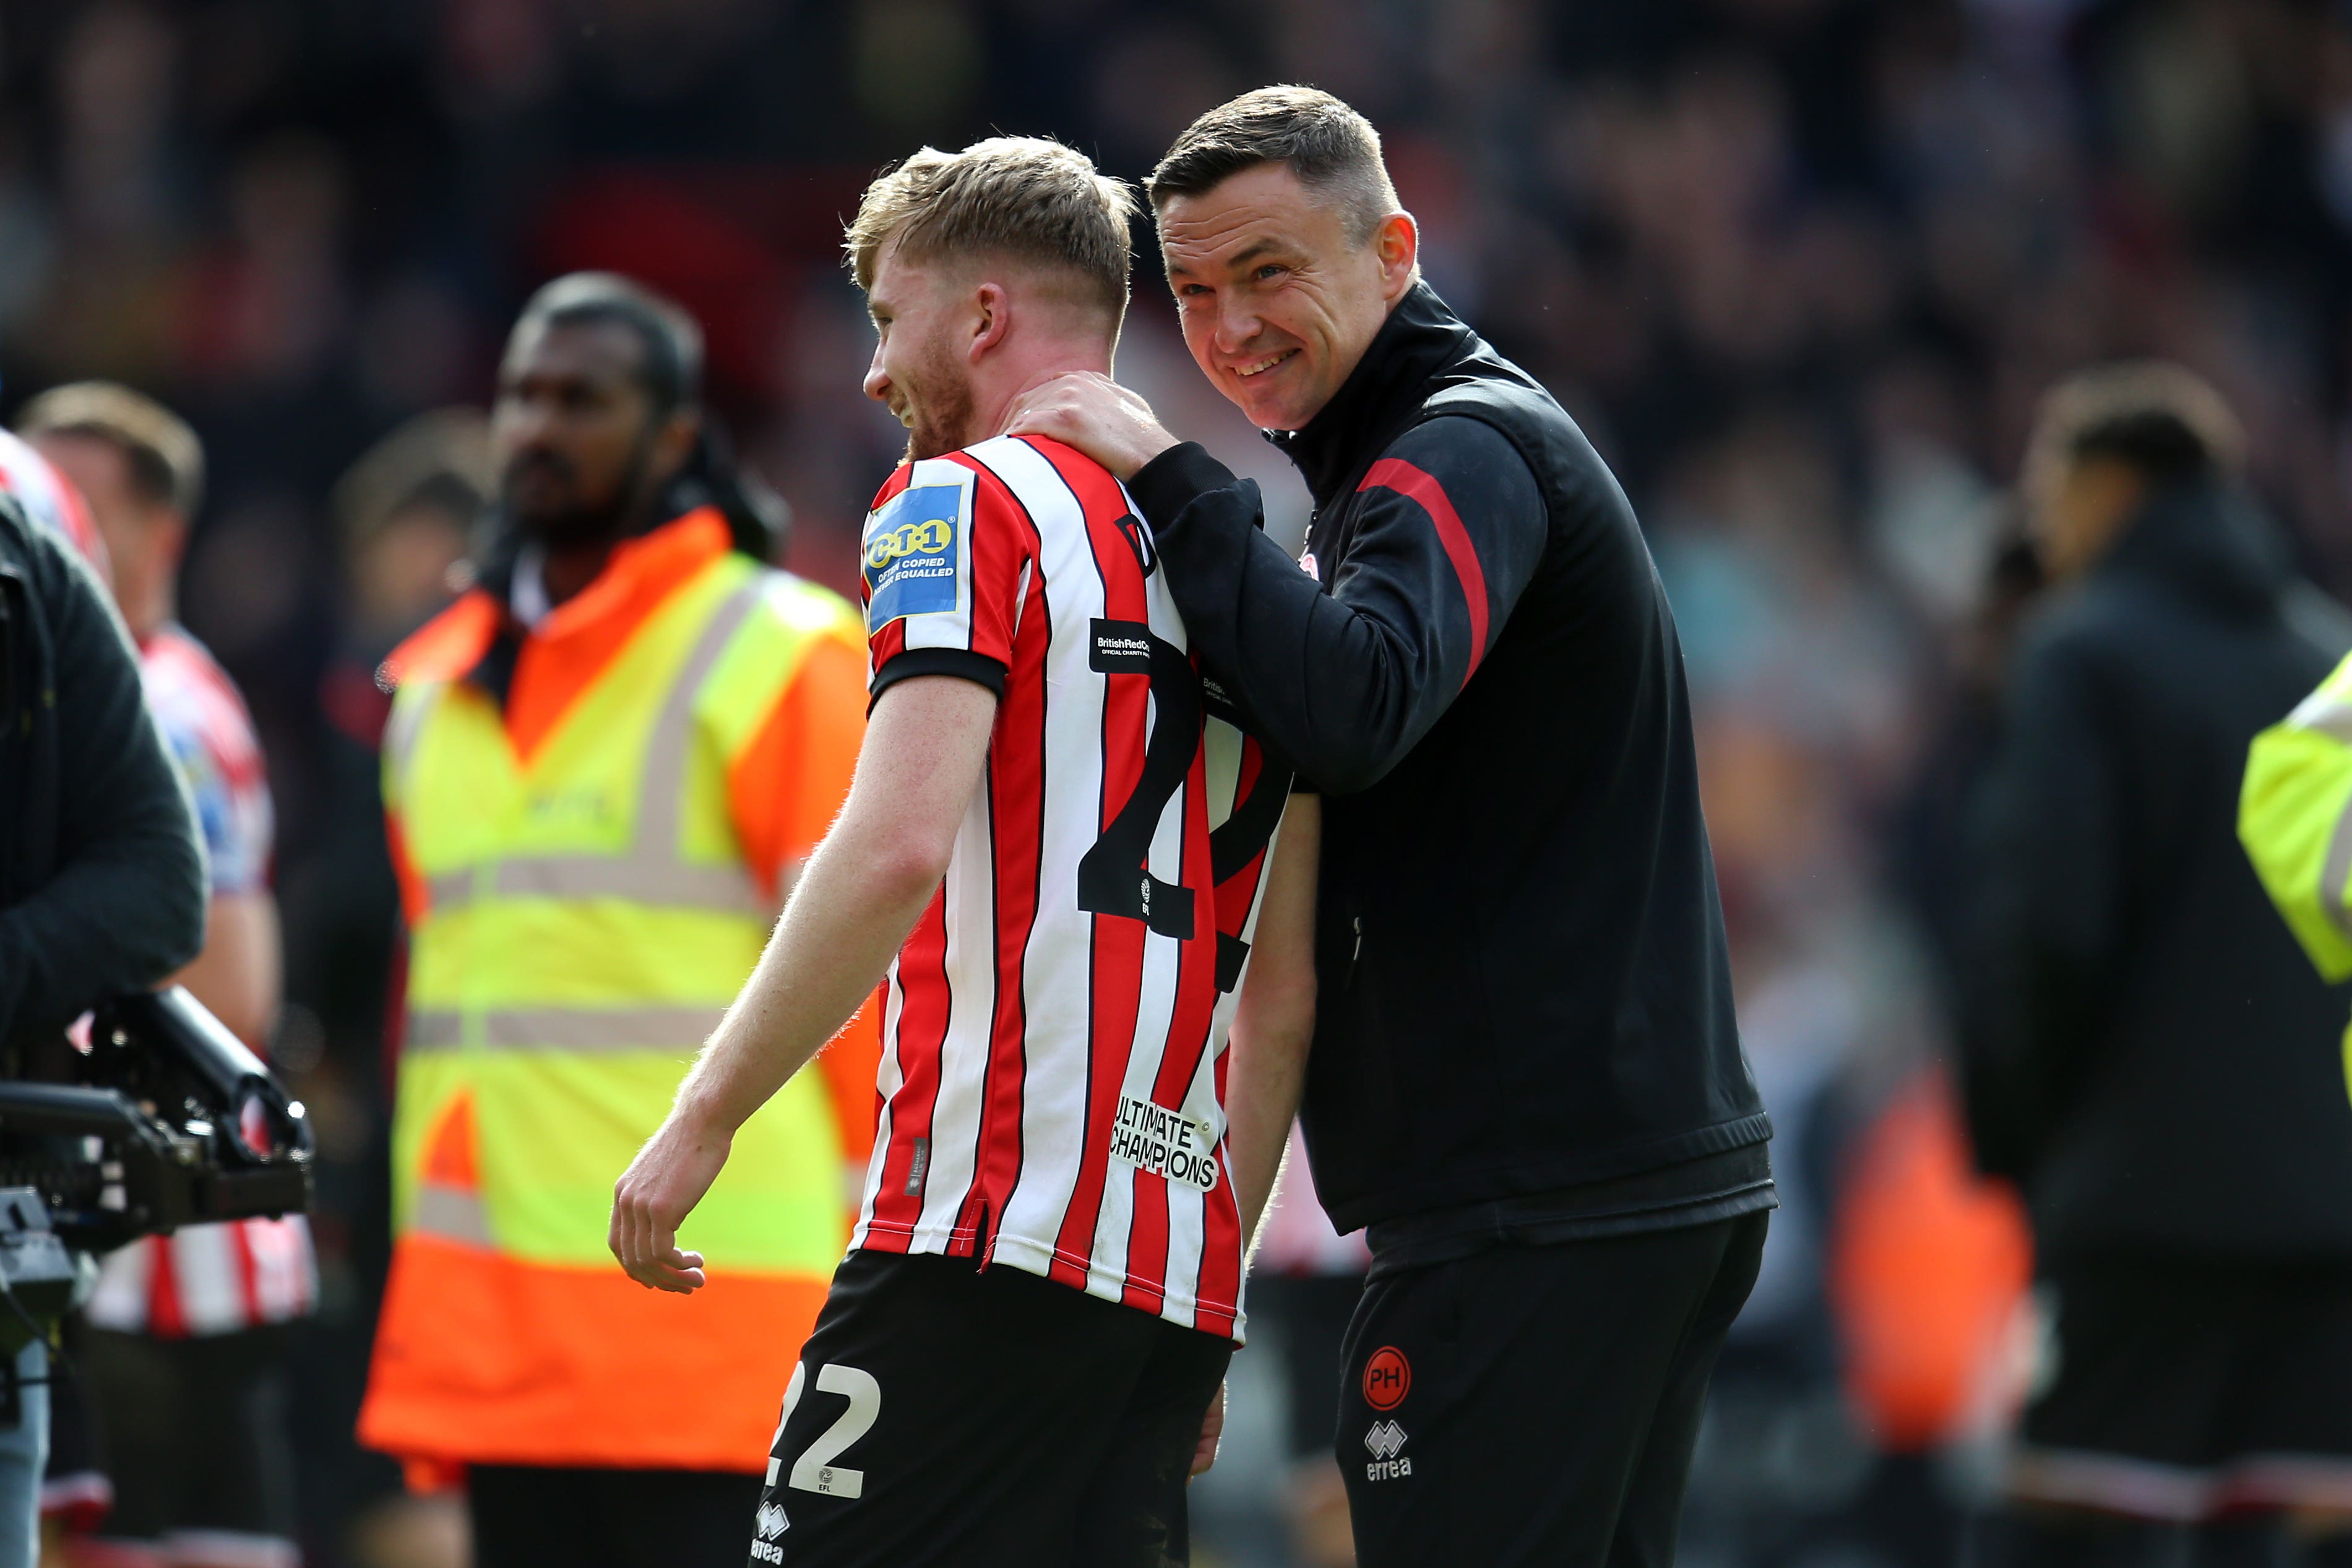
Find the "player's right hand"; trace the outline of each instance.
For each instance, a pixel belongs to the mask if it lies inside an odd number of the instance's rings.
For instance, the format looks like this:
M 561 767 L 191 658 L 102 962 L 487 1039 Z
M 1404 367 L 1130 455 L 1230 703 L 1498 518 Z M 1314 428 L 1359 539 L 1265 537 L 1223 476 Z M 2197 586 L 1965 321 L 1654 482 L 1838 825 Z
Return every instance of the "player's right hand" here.
M 1103 374 L 1092 372 L 1069 372 L 1020 393 L 1006 412 L 1003 426 L 1005 434 L 1034 434 L 1063 441 L 1127 481 L 1156 457 L 1179 443 L 1160 423 L 1144 398 Z
M 649 1288 L 687 1294 L 707 1282 L 700 1254 L 682 1250 L 675 1244 L 678 1228 L 718 1176 L 729 1154 L 732 1139 L 684 1121 L 674 1111 L 639 1152 L 617 1183 L 607 1245 L 630 1278 Z

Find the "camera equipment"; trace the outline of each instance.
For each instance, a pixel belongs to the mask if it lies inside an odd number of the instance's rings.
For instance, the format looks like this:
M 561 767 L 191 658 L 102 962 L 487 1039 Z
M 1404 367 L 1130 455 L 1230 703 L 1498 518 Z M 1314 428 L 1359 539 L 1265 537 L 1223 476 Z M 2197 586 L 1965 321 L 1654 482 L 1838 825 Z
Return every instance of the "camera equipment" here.
M 77 1057 L 79 1083 L 0 1081 L 0 1187 L 29 1186 L 45 1201 L 56 1237 L 68 1247 L 97 1252 L 193 1223 L 305 1211 L 310 1202 L 313 1138 L 303 1107 L 289 1099 L 261 1061 L 182 987 L 123 996 L 99 1008 L 91 1025 L 89 1050 Z M 0 1272 L 6 1269 L 7 1193 L 0 1190 Z
M 0 1359 L 8 1360 L 67 1310 L 76 1280 L 76 1267 L 63 1244 L 52 1231 L 47 1212 L 37 1194 L 26 1187 L 0 1188 Z

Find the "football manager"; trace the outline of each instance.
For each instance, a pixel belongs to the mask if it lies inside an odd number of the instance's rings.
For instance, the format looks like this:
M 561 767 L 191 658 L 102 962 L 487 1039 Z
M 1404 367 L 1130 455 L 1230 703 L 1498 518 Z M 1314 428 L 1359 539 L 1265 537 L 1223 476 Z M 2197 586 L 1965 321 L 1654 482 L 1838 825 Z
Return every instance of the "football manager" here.
M 1340 1229 L 1366 1228 L 1375 1261 L 1346 1341 L 1337 1442 L 1364 1565 L 1668 1564 L 1709 1369 L 1756 1274 L 1772 1197 L 1766 1116 L 1738 1041 L 1719 900 L 1700 805 L 1683 663 L 1671 612 L 1625 496 L 1574 423 L 1539 384 L 1482 341 L 1419 278 L 1416 222 L 1400 207 L 1371 125 L 1328 93 L 1276 86 L 1205 113 L 1176 140 L 1147 186 L 1185 342 L 1201 371 L 1297 464 L 1317 505 L 1303 560 L 1265 537 L 1258 489 L 1160 426 L 1144 403 L 1097 374 L 1066 375 L 1030 393 L 1013 427 L 1067 440 L 1129 482 L 1196 649 L 1252 723 L 1325 799 L 1316 922 L 1317 1016 L 1301 1106 L 1316 1186 Z

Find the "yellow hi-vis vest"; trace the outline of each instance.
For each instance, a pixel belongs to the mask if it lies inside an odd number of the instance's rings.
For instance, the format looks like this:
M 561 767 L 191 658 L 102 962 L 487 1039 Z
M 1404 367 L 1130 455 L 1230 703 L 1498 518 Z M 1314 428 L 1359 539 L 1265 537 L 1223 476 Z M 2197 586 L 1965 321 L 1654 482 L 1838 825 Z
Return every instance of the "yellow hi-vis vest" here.
M 2238 826 L 2240 838 L 2263 884 L 2323 976 L 2332 984 L 2352 976 L 2352 658 L 2347 658 L 2284 721 L 2259 733 L 2252 743 L 2242 789 Z M 2352 1075 L 2352 1031 L 2347 1031 L 2345 1046 L 2347 1075 Z
M 396 848 L 424 906 L 412 919 L 405 1038 L 399 1067 L 394 1145 L 395 1252 L 361 1435 L 373 1447 L 427 1460 L 757 1471 L 764 1464 L 775 1408 L 848 1235 L 843 1138 L 820 1074 L 800 1074 L 738 1132 L 728 1166 L 679 1238 L 707 1256 L 710 1283 L 692 1298 L 653 1292 L 628 1281 L 606 1248 L 614 1182 L 668 1110 L 685 1068 L 753 968 L 776 912 L 748 870 L 730 817 L 726 773 L 822 640 L 864 647 L 856 614 L 836 596 L 721 549 L 681 577 L 626 635 L 523 761 L 492 698 L 465 679 L 404 679 L 385 733 L 384 784 Z

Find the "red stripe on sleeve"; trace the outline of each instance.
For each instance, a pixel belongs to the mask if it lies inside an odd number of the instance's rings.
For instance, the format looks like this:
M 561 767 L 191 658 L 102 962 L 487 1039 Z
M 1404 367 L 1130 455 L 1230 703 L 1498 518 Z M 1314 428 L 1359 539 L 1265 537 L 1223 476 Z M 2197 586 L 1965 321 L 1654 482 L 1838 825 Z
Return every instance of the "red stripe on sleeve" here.
M 1051 626 L 1041 578 L 1030 577 L 1027 600 L 1014 615 L 1009 658 L 1012 672 L 999 710 L 990 755 L 989 808 L 992 815 L 996 1002 L 972 1189 L 958 1223 L 973 1231 L 1003 1214 L 1025 1162 L 1024 1118 L 1028 1065 L 1024 968 L 1040 907 L 1047 745 L 1046 684 L 1033 674 L 1045 668 Z M 1021 518 L 1027 535 L 1023 558 L 1033 558 L 1041 547 L 1034 522 L 1008 489 L 1005 500 Z M 983 484 L 1001 482 L 983 468 Z
M 1475 673 L 1486 652 L 1488 620 L 1487 596 L 1482 566 L 1457 512 L 1437 479 L 1418 467 L 1399 458 L 1383 458 L 1373 463 L 1359 490 L 1387 488 L 1421 505 L 1433 521 L 1444 551 L 1454 567 L 1468 607 L 1473 644 L 1464 683 Z
M 965 452 L 955 452 L 946 459 L 976 474 L 971 521 L 964 544 L 970 563 L 971 596 L 968 647 L 1011 668 L 1024 570 L 1039 548 L 1035 530 L 1023 504 L 998 475 Z

